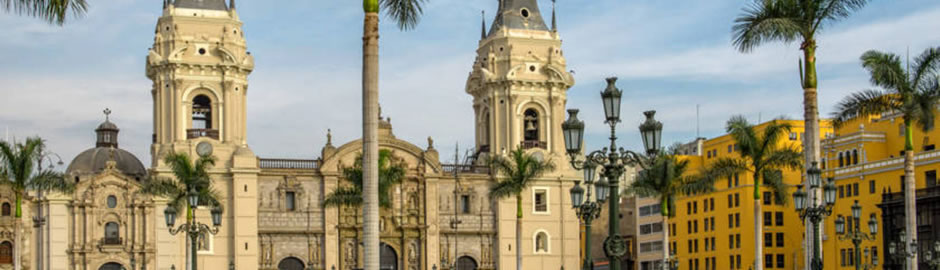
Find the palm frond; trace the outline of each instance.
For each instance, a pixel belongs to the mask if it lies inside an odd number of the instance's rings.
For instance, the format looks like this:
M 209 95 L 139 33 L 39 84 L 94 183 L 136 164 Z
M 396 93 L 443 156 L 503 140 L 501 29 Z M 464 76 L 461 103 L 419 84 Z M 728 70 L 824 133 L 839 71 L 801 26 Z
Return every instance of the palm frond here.
M 709 176 L 714 178 L 718 178 L 732 176 L 737 173 L 749 171 L 750 169 L 747 161 L 743 159 L 731 158 L 724 157 L 726 158 L 720 158 L 711 164 L 707 171 Z
M 921 84 L 926 84 L 929 86 L 931 78 L 935 80 L 938 75 L 937 73 L 940 68 L 940 48 L 928 48 L 914 60 L 913 67 L 914 71 L 911 85 L 916 89 L 921 88 Z
M 60 192 L 67 194 L 71 194 L 74 190 L 75 186 L 72 182 L 65 179 L 63 173 L 50 170 L 43 170 L 32 177 L 29 183 L 30 188 L 41 190 L 48 190 Z
M 895 91 L 902 95 L 906 95 L 910 90 L 908 79 L 908 74 L 903 67 L 900 56 L 892 53 L 885 53 L 873 50 L 864 53 L 860 58 L 862 62 L 862 66 L 870 73 L 870 79 L 871 83 L 890 91 Z
M 740 52 L 749 52 L 766 42 L 771 41 L 777 41 L 792 42 L 800 38 L 805 27 L 799 23 L 799 14 L 793 11 L 797 10 L 795 1 L 761 0 L 753 0 L 734 21 L 732 29 L 733 40 L 733 44 Z
M 166 197 L 171 198 L 178 196 L 187 192 L 186 187 L 182 185 L 182 183 L 176 180 L 167 178 L 153 178 L 143 182 L 144 183 L 140 190 L 141 193 L 151 195 L 162 196 Z
M 380 2 L 388 17 L 395 21 L 400 29 L 405 31 L 413 29 L 417 24 L 423 12 L 423 8 L 422 6 L 426 0 L 381 0 Z
M 734 115 L 726 122 L 726 132 L 728 132 L 736 142 L 740 150 L 741 156 L 749 156 L 756 152 L 760 152 L 760 145 L 758 142 L 758 138 L 752 124 L 751 125 L 743 115 Z
M 51 24 L 59 25 L 63 25 L 69 15 L 78 19 L 83 16 L 87 12 L 88 6 L 85 0 L 0 0 L 0 6 L 6 12 L 13 12 L 20 15 L 25 15 L 41 19 Z
M 324 207 L 337 206 L 357 206 L 361 205 L 363 201 L 361 189 L 356 189 L 355 187 L 347 186 L 341 186 L 343 187 L 338 187 L 324 198 L 323 205 Z
M 899 95 L 878 90 L 871 89 L 853 93 L 846 97 L 836 105 L 836 109 L 832 112 L 833 126 L 840 127 L 847 122 L 857 117 L 871 115 L 875 115 L 899 109 L 902 104 Z
M 762 185 L 769 187 L 770 191 L 774 194 L 774 200 L 776 204 L 785 205 L 789 204 L 789 199 L 790 195 L 789 190 L 789 186 L 784 183 L 782 171 L 778 170 L 764 170 L 762 178 L 763 178 Z
M 868 0 L 824 0 L 820 1 L 811 1 L 814 2 L 819 2 L 821 8 L 817 10 L 815 18 L 816 22 L 814 23 L 813 32 L 814 32 L 826 21 L 833 21 L 846 18 L 854 11 L 859 10 L 867 4 Z
M 798 147 L 792 144 L 788 144 L 779 148 L 774 149 L 768 153 L 763 163 L 766 168 L 771 169 L 785 169 L 796 170 L 798 171 L 803 169 L 803 153 Z
M 781 138 L 788 135 L 792 128 L 792 124 L 788 122 L 784 121 L 786 119 L 782 117 L 778 117 L 763 129 L 763 133 L 760 139 L 762 142 L 760 148 L 762 152 L 766 152 L 771 150 L 772 146 L 777 145 Z

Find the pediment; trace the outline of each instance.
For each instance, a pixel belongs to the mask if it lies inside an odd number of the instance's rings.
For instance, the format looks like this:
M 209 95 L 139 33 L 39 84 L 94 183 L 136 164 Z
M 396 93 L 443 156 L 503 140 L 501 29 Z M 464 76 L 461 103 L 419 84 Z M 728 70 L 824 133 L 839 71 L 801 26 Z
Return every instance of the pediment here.
M 429 157 L 437 155 L 428 155 L 427 151 L 407 141 L 386 137 L 379 137 L 379 148 L 390 150 L 395 158 L 407 165 L 407 171 L 417 171 L 425 173 L 434 174 L 441 172 L 440 163 L 438 160 L 433 160 Z M 320 168 L 324 174 L 338 173 L 342 167 L 352 166 L 356 158 L 360 157 L 362 150 L 362 139 L 349 142 L 338 148 L 335 153 L 329 157 L 325 157 Z

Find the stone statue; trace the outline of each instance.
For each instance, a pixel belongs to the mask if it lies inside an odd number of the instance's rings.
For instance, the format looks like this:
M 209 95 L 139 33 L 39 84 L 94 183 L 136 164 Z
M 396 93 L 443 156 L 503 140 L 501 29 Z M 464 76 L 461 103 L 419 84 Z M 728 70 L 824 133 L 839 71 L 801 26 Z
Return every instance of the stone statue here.
M 433 138 L 429 136 L 427 139 L 428 141 L 428 149 L 434 149 L 433 142 Z
M 346 253 L 345 260 L 345 268 L 348 269 L 353 269 L 353 268 L 356 264 L 356 245 L 354 240 L 352 239 L 347 239 L 346 243 L 345 244 Z

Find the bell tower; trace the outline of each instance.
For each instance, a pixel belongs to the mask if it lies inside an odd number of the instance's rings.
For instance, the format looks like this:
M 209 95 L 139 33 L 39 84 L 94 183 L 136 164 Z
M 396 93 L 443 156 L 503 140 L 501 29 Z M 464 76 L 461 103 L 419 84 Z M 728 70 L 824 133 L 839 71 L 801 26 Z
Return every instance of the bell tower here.
M 254 67 L 253 58 L 247 50 L 242 25 L 234 6 L 234 0 L 227 6 L 224 0 L 164 0 L 163 15 L 159 18 L 155 31 L 154 43 L 147 56 L 146 74 L 152 81 L 154 145 L 160 146 L 203 138 L 211 139 L 215 142 L 242 145 L 246 139 L 246 115 L 247 77 Z
M 152 178 L 173 178 L 172 169 L 163 162 L 163 158 L 171 152 L 186 153 L 194 159 L 198 156 L 213 156 L 217 162 L 208 171 L 215 190 L 219 192 L 223 211 L 222 224 L 218 233 L 211 236 L 210 250 L 198 256 L 200 269 L 214 269 L 234 266 L 238 269 L 258 269 L 258 243 L 258 160 L 246 143 L 246 112 L 248 77 L 254 67 L 253 57 L 247 50 L 242 25 L 235 8 L 235 0 L 163 0 L 162 16 L 157 21 L 153 46 L 149 50 L 146 63 L 146 75 L 152 82 L 153 113 Z M 189 262 L 184 247 L 158 249 L 157 269 L 168 269 L 173 265 L 181 269 Z M 182 235 L 170 236 L 165 227 L 157 226 L 157 242 L 186 243 Z M 198 208 L 195 217 L 207 222 L 209 215 L 208 209 Z M 162 215 L 165 204 L 159 206 L 156 212 Z
M 564 149 L 560 124 L 564 119 L 566 92 L 574 83 L 574 79 L 566 69 L 566 63 L 561 46 L 562 41 L 556 30 L 553 8 L 552 15 L 552 28 L 547 27 L 536 0 L 500 0 L 498 12 L 488 32 L 484 21 L 476 59 L 466 84 L 466 92 L 473 96 L 477 154 L 502 153 L 521 147 L 528 149 L 539 148 L 556 155 L 563 155 Z

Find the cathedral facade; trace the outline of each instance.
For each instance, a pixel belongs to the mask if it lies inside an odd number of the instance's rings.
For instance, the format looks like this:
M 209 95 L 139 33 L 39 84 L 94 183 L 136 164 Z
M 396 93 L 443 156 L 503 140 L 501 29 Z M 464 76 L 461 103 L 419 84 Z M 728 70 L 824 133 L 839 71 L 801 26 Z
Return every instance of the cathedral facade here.
M 33 216 L 41 207 L 49 221 L 39 226 L 28 218 L 18 221 L 0 216 L 0 243 L 18 246 L 23 269 L 102 270 L 117 269 L 189 269 L 188 245 L 196 244 L 199 269 L 359 269 L 362 264 L 362 211 L 354 207 L 323 207 L 324 196 L 347 182 L 341 169 L 352 166 L 361 152 L 361 140 L 334 144 L 330 135 L 318 158 L 310 160 L 259 158 L 247 144 L 246 107 L 253 63 L 234 1 L 214 0 L 168 0 L 155 27 L 154 43 L 147 56 L 146 75 L 152 82 L 153 116 L 152 161 L 146 165 L 118 145 L 119 127 L 108 119 L 97 128 L 96 146 L 80 154 L 70 163 L 65 175 L 78 187 L 73 194 L 31 195 L 24 217 Z M 516 269 L 516 249 L 522 249 L 524 269 L 577 269 L 580 264 L 579 225 L 567 192 L 581 175 L 569 167 L 561 132 L 567 91 L 575 82 L 567 71 L 560 38 L 553 21 L 547 25 L 535 0 L 502 0 L 489 32 L 485 27 L 464 91 L 473 97 L 474 118 L 476 151 L 470 161 L 450 165 L 441 160 L 431 138 L 419 145 L 396 138 L 388 120 L 380 120 L 379 143 L 405 171 L 403 180 L 389 191 L 393 206 L 380 210 L 381 269 Z M 192 244 L 183 233 L 171 235 L 164 218 L 168 199 L 141 194 L 140 187 L 151 179 L 174 177 L 163 157 L 173 152 L 214 156 L 218 162 L 208 170 L 224 209 L 218 233 L 201 235 Z M 516 198 L 492 199 L 488 194 L 490 185 L 506 177 L 490 171 L 482 161 L 520 147 L 537 156 L 555 163 L 556 170 L 541 177 L 522 193 L 522 246 L 516 246 Z M 198 208 L 195 219 L 210 225 L 210 209 Z M 3 259 L 0 253 L 0 269 L 8 268 Z

